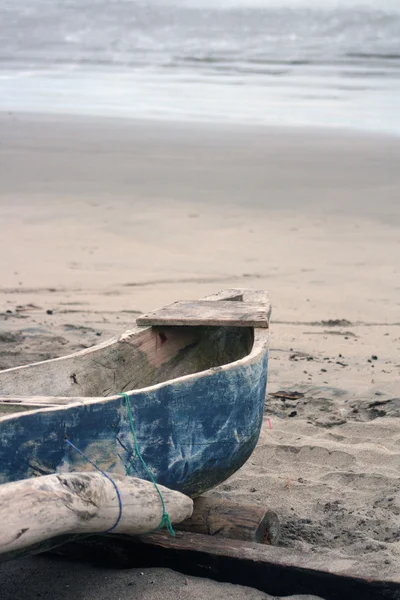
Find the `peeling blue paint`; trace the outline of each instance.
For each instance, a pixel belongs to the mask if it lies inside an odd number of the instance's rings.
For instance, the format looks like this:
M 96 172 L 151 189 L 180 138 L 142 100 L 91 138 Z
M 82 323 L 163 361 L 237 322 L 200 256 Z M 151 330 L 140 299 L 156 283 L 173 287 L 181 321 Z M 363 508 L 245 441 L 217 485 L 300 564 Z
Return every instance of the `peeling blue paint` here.
M 193 496 L 198 495 L 220 483 L 241 467 L 251 454 L 258 440 L 263 418 L 268 358 L 266 349 L 250 362 L 227 369 L 217 370 L 195 377 L 169 382 L 151 389 L 129 393 L 139 446 L 143 457 L 158 483 Z M 65 443 L 65 436 L 104 471 L 123 473 L 133 455 L 133 442 L 124 398 L 114 397 L 102 402 L 23 414 L 0 421 L 0 484 L 58 471 L 87 470 L 91 467 Z M 139 460 L 135 460 L 129 474 L 147 479 Z

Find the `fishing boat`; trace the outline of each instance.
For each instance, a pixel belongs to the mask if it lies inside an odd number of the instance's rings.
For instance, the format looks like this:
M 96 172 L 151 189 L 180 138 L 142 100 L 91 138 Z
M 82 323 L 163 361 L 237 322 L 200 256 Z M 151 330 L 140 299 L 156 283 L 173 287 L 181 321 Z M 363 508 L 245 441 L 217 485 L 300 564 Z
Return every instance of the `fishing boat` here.
M 270 304 L 266 292 L 234 289 L 222 292 L 195 302 L 180 302 L 138 318 L 134 328 L 113 339 L 68 356 L 0 371 L 0 514 L 5 518 L 10 498 L 20 498 L 25 494 L 35 501 L 57 475 L 57 485 L 70 492 L 79 488 L 75 474 L 86 474 L 84 481 L 96 486 L 99 477 L 115 497 L 116 481 L 131 479 L 147 485 L 163 486 L 165 496 L 193 498 L 223 482 L 242 466 L 254 450 L 261 430 L 267 379 Z M 175 519 L 188 517 L 191 505 L 186 505 Z M 8 551 L 0 542 L 0 553 Z

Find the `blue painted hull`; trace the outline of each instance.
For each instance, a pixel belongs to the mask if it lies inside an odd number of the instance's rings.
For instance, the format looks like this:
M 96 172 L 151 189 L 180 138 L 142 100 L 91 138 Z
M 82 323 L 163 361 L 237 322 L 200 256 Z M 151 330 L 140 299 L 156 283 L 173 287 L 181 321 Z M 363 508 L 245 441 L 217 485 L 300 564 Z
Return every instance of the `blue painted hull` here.
M 268 353 L 266 347 L 250 359 L 148 388 L 128 393 L 134 420 L 138 443 L 141 453 L 157 482 L 193 497 L 201 494 L 222 482 L 243 465 L 254 449 L 261 431 L 267 376 Z M 0 420 L 0 484 L 54 472 L 90 470 L 94 468 L 65 442 L 66 437 L 102 470 L 123 474 L 131 462 L 130 475 L 148 478 L 138 459 L 134 459 L 133 441 L 125 399 L 117 396 L 100 400 L 19 414 Z

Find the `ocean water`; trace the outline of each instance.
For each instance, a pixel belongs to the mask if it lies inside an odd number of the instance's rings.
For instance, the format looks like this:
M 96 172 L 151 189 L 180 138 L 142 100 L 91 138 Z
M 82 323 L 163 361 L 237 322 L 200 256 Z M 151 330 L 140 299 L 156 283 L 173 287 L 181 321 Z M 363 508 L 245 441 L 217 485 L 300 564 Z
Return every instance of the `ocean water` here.
M 319 126 L 400 133 L 400 0 L 370 0 L 363 3 L 356 0 L 141 0 L 0 0 L 0 110 L 17 110 L 146 118 L 222 121 L 290 126 Z

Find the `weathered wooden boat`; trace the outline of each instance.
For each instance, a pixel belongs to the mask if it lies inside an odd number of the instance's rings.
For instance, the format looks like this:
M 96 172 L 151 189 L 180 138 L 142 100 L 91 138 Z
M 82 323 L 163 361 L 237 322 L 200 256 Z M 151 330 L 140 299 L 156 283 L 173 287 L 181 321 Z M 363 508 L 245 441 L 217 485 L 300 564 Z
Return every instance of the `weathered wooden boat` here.
M 55 487 L 60 486 L 69 493 L 79 491 L 80 487 L 93 490 L 84 499 L 86 503 L 99 493 L 106 505 L 115 490 L 110 487 L 116 477 L 129 503 L 132 484 L 125 479 L 149 480 L 172 490 L 168 510 L 174 512 L 172 519 L 178 521 L 190 516 L 192 504 L 182 500 L 181 496 L 196 497 L 225 480 L 245 463 L 257 443 L 262 423 L 267 376 L 270 306 L 265 291 L 229 290 L 196 302 L 179 303 L 138 319 L 136 327 L 117 338 L 65 357 L 6 370 L 0 372 L 0 511 L 5 519 L 11 497 L 22 498 L 27 492 L 34 499 L 48 488 L 56 499 Z M 53 535 L 83 530 L 70 524 L 66 528 L 55 531 Z M 146 525 L 149 530 L 160 516 L 155 510 Z M 112 528 L 109 515 L 102 523 L 105 529 Z M 89 479 L 83 476 L 96 468 L 103 473 L 91 473 Z M 0 553 L 9 551 L 0 540 Z M 32 478 L 40 478 L 33 486 Z

